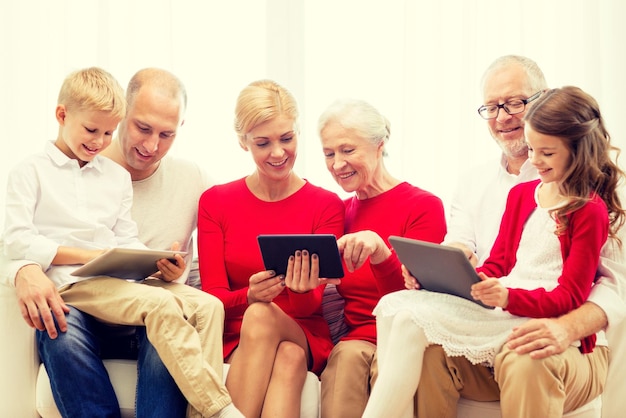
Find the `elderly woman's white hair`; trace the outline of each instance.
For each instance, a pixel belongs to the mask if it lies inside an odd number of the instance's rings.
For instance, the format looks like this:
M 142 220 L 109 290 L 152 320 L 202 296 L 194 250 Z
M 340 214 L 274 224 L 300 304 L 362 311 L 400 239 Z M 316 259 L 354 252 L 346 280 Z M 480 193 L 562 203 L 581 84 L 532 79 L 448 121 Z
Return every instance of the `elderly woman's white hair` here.
M 334 102 L 323 112 L 318 121 L 318 133 L 320 136 L 325 127 L 331 123 L 335 123 L 346 129 L 354 129 L 359 135 L 375 144 L 385 143 L 389 140 L 390 134 L 390 122 L 373 106 L 364 100 L 352 99 L 339 99 Z

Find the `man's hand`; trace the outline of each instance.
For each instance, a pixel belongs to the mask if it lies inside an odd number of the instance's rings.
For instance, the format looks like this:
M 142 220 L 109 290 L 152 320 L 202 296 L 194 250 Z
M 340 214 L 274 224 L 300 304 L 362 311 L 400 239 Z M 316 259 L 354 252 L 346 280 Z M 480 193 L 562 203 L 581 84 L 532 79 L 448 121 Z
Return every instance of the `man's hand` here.
M 528 321 L 520 326 L 514 328 L 508 339 L 507 346 L 520 354 L 529 354 L 531 358 L 536 359 L 546 358 L 552 355 L 562 353 L 570 346 L 573 341 L 569 334 L 568 329 L 559 319 L 553 318 L 544 318 L 540 319 L 532 319 Z
M 463 251 L 463 252 L 470 262 L 473 267 L 477 267 L 478 259 L 475 253 L 471 250 L 465 245 L 461 243 L 457 242 L 446 243 L 447 246 L 457 248 Z
M 54 284 L 44 273 L 39 265 L 33 264 L 22 267 L 18 272 L 15 280 L 16 292 L 22 316 L 28 325 L 41 331 L 46 330 L 50 338 L 54 339 L 59 335 L 54 320 L 56 319 L 60 331 L 64 333 L 67 329 L 67 323 L 65 318 L 65 314 L 69 313 L 69 308 L 64 302 Z
M 174 257 L 174 263 L 168 259 L 162 259 L 157 261 L 157 268 L 159 269 L 159 273 L 155 274 L 154 277 L 157 277 L 167 282 L 171 282 L 181 277 L 184 273 L 186 268 L 186 264 L 183 257 L 177 253 Z M 173 251 L 180 251 L 180 243 L 176 241 L 172 244 L 171 249 Z

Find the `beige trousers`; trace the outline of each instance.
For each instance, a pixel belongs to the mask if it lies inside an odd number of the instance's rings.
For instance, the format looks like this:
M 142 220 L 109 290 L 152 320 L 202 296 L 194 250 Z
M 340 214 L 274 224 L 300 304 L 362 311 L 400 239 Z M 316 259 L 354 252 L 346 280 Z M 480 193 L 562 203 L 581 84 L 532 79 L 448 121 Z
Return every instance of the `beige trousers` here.
M 434 345 L 426 348 L 421 378 L 417 393 L 417 418 L 457 418 L 457 404 L 459 397 L 480 401 L 493 401 L 500 400 L 503 418 L 525 418 L 532 417 L 555 418 L 580 407 L 602 394 L 608 370 L 608 355 L 609 351 L 607 347 L 596 347 L 593 353 L 582 355 L 577 347 L 570 347 L 564 353 L 540 360 L 533 360 L 527 355 L 519 355 L 505 347 L 496 357 L 494 372 L 484 366 L 471 364 L 465 357 L 447 357 L 440 345 Z
M 60 290 L 60 294 L 66 303 L 104 322 L 123 325 L 145 325 L 148 338 L 157 351 L 163 362 L 191 406 L 189 416 L 211 416 L 232 402 L 222 380 L 223 367 L 222 344 L 224 313 L 223 304 L 216 298 L 204 292 L 186 285 L 152 279 L 139 283 L 108 277 L 99 277 L 72 284 Z
M 325 368 L 321 376 L 321 418 L 361 418 L 368 400 L 370 392 L 378 374 L 376 351 L 376 345 L 362 340 L 348 340 L 339 342 L 332 350 Z

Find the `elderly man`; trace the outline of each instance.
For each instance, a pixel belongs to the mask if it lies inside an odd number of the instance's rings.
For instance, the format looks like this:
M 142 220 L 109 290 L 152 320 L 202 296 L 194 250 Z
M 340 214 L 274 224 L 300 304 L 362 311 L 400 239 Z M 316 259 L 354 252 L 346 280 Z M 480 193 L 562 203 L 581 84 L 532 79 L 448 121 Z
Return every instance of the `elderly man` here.
M 426 418 L 441 417 L 456 417 L 458 397 L 482 401 L 500 400 L 503 417 L 561 416 L 565 412 L 576 409 L 598 396 L 602 391 L 607 374 L 608 352 L 603 330 L 610 322 L 615 325 L 623 319 L 625 307 L 624 300 L 618 293 L 618 280 L 624 280 L 622 268 L 615 261 L 622 255 L 616 246 L 607 244 L 603 250 L 601 277 L 587 302 L 578 309 L 559 318 L 533 319 L 514 330 L 509 337 L 506 354 L 493 370 L 481 365 L 473 365 L 463 357 L 448 357 L 439 346 L 430 346 L 425 353 L 422 375 L 417 394 L 417 416 Z M 460 247 L 474 264 L 480 264 L 486 259 L 497 234 L 509 189 L 516 184 L 536 178 L 536 170 L 530 165 L 524 135 L 524 112 L 547 86 L 543 73 L 533 60 L 519 56 L 505 56 L 496 59 L 486 71 L 482 82 L 484 101 L 478 112 L 487 122 L 491 135 L 503 151 L 499 165 L 489 164 L 473 169 L 453 201 L 445 244 Z M 598 332 L 598 345 L 592 354 L 581 356 L 571 343 Z M 576 370 L 576 373 L 561 373 L 556 370 Z

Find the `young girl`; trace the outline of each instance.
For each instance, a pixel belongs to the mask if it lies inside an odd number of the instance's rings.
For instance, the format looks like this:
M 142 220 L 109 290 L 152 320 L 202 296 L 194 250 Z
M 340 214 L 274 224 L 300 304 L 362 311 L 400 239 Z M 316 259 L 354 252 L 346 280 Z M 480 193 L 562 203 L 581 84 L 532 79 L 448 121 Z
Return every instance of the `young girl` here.
M 560 316 L 580 306 L 587 298 L 596 275 L 601 249 L 608 237 L 618 240 L 616 233 L 624 222 L 625 214 L 617 193 L 618 184 L 625 174 L 611 159 L 610 152 L 618 150 L 611 145 L 596 100 L 575 86 L 546 91 L 527 112 L 525 129 L 530 161 L 537 170 L 540 179 L 516 186 L 510 192 L 498 235 L 488 259 L 477 270 L 483 281 L 472 288 L 472 296 L 488 305 L 503 309 L 490 310 L 458 297 L 421 290 L 412 276 L 405 280 L 408 289 L 384 296 L 374 311 L 377 316 L 379 375 L 363 417 L 395 416 L 412 416 L 413 396 L 420 380 L 424 349 L 431 344 L 441 345 L 448 356 L 465 356 L 471 363 L 491 366 L 513 328 L 532 317 L 543 318 Z M 592 352 L 595 344 L 595 335 L 580 341 L 580 354 Z

